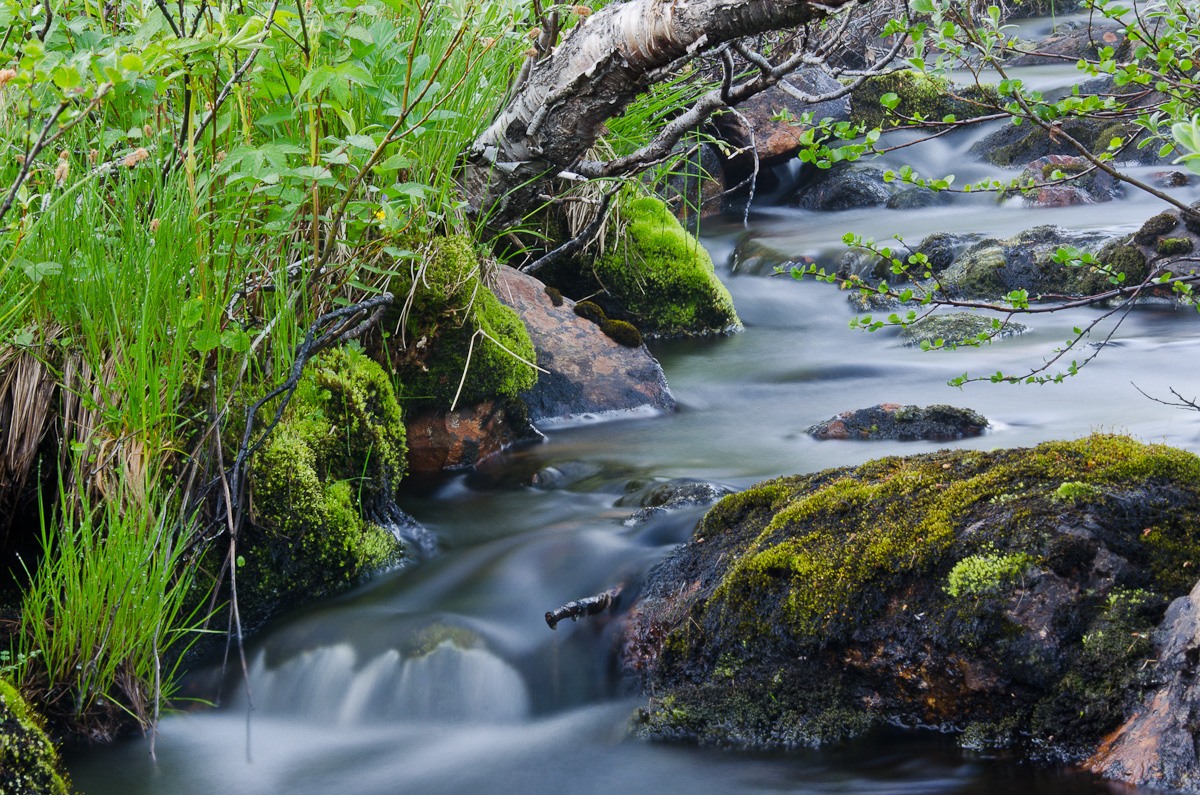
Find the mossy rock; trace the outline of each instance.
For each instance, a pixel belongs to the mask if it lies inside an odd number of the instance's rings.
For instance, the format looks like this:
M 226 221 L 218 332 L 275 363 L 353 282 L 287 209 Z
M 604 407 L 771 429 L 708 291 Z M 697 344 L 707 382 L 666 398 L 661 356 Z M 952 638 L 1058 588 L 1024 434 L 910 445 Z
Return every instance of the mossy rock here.
M 999 101 L 993 86 L 956 87 L 945 79 L 928 76 L 909 71 L 898 71 L 869 78 L 851 92 L 851 119 L 853 123 L 866 125 L 868 129 L 888 126 L 907 126 L 905 122 L 890 116 L 880 101 L 883 96 L 890 93 L 896 94 L 899 99 L 895 111 L 906 117 L 938 122 L 951 115 L 960 121 L 987 114 L 989 109 L 973 103 L 991 104 Z
M 1048 132 L 1039 126 L 1027 122 L 1019 125 L 1008 124 L 1001 127 L 972 146 L 968 153 L 999 166 L 1022 166 L 1034 160 L 1049 155 L 1078 155 L 1077 151 L 1065 140 L 1052 139 Z M 1084 144 L 1090 150 L 1105 152 L 1112 137 L 1119 137 L 1107 121 L 1083 118 L 1069 118 L 1062 122 L 1061 127 L 1068 135 Z
M 646 337 L 701 336 L 739 330 L 741 325 L 728 291 L 716 276 L 711 258 L 696 238 L 687 232 L 663 202 L 652 196 L 624 202 L 617 213 L 616 235 L 608 241 L 605 253 L 594 262 L 596 275 L 619 306 L 606 308 L 613 319 L 631 323 Z
M 769 481 L 720 501 L 701 521 L 692 540 L 651 572 L 625 624 L 622 663 L 641 675 L 654 700 L 637 718 L 643 736 L 765 748 L 833 741 L 885 722 L 963 732 L 971 745 L 1019 745 L 1042 757 L 1075 760 L 1087 755 L 1139 705 L 1155 676 L 1142 663 L 1154 653 L 1148 639 L 1170 600 L 1191 590 L 1200 553 L 1200 458 L 1180 450 L 1107 434 L 996 452 L 961 450 L 875 460 L 864 465 Z
M 971 312 L 950 312 L 930 315 L 908 324 L 901 332 L 901 338 L 907 346 L 920 346 L 923 342 L 935 346 L 940 339 L 945 346 L 984 342 L 1025 332 L 1028 327 L 1016 322 L 1001 323 L 989 316 Z
M 250 479 L 253 524 L 240 539 L 238 577 L 244 621 L 247 605 L 253 605 L 263 618 L 285 603 L 340 591 L 371 572 L 398 562 L 406 555 L 403 543 L 380 523 L 393 517 L 395 492 L 405 471 L 406 443 L 404 421 L 389 378 L 379 365 L 362 353 L 340 347 L 322 354 L 307 367 L 285 415 L 253 460 Z
M 9 795 L 66 795 L 70 789 L 59 770 L 60 764 L 57 751 L 43 729 L 41 718 L 32 710 L 12 684 L 0 678 L 0 792 Z
M 1006 240 L 984 239 L 969 247 L 947 268 L 936 277 L 937 285 L 953 297 L 995 300 L 1014 290 L 1026 290 L 1031 298 L 1049 294 L 1092 295 L 1106 287 L 1108 275 L 1091 267 L 1076 266 L 1055 261 L 1058 248 L 1069 246 L 1096 253 L 1101 262 L 1126 274 L 1126 283 L 1137 284 L 1146 274 L 1145 258 L 1133 246 L 1089 233 L 1070 232 L 1050 225 L 1032 228 Z
M 1146 246 L 1153 246 L 1159 238 L 1176 229 L 1179 224 L 1179 217 L 1171 212 L 1163 212 L 1148 219 L 1138 231 L 1133 235 L 1133 241 L 1139 245 Z
M 728 291 L 716 276 L 711 258 L 695 237 L 688 233 L 662 201 L 652 196 L 626 200 L 614 213 L 602 255 L 590 254 L 580 259 L 560 262 L 537 275 L 579 303 L 575 312 L 590 312 L 588 319 L 601 322 L 591 307 L 597 307 L 606 317 L 631 324 L 646 338 L 704 336 L 734 332 L 742 328 Z M 624 344 L 635 342 L 626 329 L 614 328 L 612 333 Z
M 390 280 L 389 289 L 397 298 L 381 326 L 391 336 L 371 348 L 378 358 L 390 362 L 396 376 L 398 395 L 409 406 L 448 408 L 458 396 L 458 405 L 471 405 L 487 400 L 512 401 L 536 383 L 537 371 L 527 363 L 535 362 L 534 348 L 521 318 L 510 308 L 502 305 L 486 284 L 481 263 L 470 240 L 464 236 L 438 237 L 426 243 L 423 257 L 405 266 Z M 411 305 L 405 310 L 406 298 L 411 295 Z M 397 331 L 403 323 L 403 336 Z

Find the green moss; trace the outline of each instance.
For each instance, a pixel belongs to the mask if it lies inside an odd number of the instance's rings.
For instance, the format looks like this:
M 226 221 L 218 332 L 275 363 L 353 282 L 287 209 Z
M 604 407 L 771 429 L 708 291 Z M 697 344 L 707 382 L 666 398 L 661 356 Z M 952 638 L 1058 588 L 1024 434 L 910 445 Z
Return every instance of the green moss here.
M 390 564 L 404 555 L 401 542 L 370 518 L 387 510 L 405 470 L 406 443 L 403 419 L 389 378 L 376 363 L 362 353 L 342 348 L 323 353 L 306 371 L 286 414 L 254 461 L 250 474 L 254 527 L 238 550 L 244 562 L 238 576 L 246 591 L 268 600 L 334 592 L 364 573 Z
M 1183 237 L 1177 238 L 1165 238 L 1159 241 L 1156 247 L 1157 253 L 1164 256 L 1176 256 L 1191 253 L 1194 247 L 1193 241 L 1189 238 Z
M 400 398 L 422 405 L 450 406 L 463 383 L 458 403 L 468 405 L 488 400 L 510 401 L 534 386 L 537 372 L 532 367 L 536 354 L 522 320 L 513 310 L 501 304 L 484 282 L 480 262 L 469 239 L 461 236 L 435 238 L 427 244 L 424 257 L 393 277 L 388 287 L 397 296 L 412 296 L 411 305 L 398 299 L 386 316 L 383 325 L 391 336 L 386 342 L 387 358 L 395 371 Z M 396 333 L 403 326 L 404 335 Z
M 598 257 L 594 265 L 595 275 L 613 303 L 606 312 L 614 318 L 632 323 L 645 335 L 655 337 L 685 336 L 722 333 L 741 328 L 729 293 L 716 276 L 710 256 L 695 238 L 687 232 L 665 204 L 657 198 L 646 197 L 627 201 L 621 205 L 603 256 Z
M 40 718 L 34 713 L 15 688 L 7 681 L 0 678 L 0 792 L 15 795 L 66 795 L 70 790 L 59 770 L 60 766 L 57 751 L 44 732 Z
M 986 114 L 989 110 L 973 103 L 978 102 L 986 104 L 997 102 L 997 94 L 991 86 L 957 88 L 946 80 L 909 71 L 898 71 L 870 78 L 851 93 L 851 122 L 872 128 L 883 127 L 887 122 L 904 126 L 903 121 L 889 117 L 887 110 L 880 101 L 885 94 L 894 93 L 900 98 L 895 111 L 906 117 L 941 122 L 947 115 L 962 120 Z M 952 91 L 962 99 L 951 96 Z
M 994 323 L 991 317 L 971 312 L 946 312 L 927 316 L 907 325 L 900 334 L 906 345 L 916 346 L 924 342 L 934 344 L 940 339 L 947 345 L 955 345 L 1015 335 L 1022 333 L 1027 330 L 1026 326 L 1012 321 L 1004 324 Z
M 592 301 L 581 301 L 575 305 L 573 311 L 578 316 L 595 323 L 600 323 L 607 320 L 607 315 L 601 307 Z
M 1022 577 L 1033 561 L 1027 553 L 1000 554 L 989 548 L 961 560 L 951 569 L 947 579 L 946 593 L 952 597 L 975 596 L 993 593 Z
M 623 346 L 631 348 L 638 348 L 644 343 L 639 331 L 631 324 L 624 321 L 610 319 L 606 319 L 599 324 L 601 331 L 607 336 Z
M 1048 163 L 1043 166 L 1042 171 L 1042 178 L 1047 181 L 1052 179 L 1055 172 L 1059 172 L 1067 176 L 1077 175 L 1082 173 L 1090 168 L 1090 163 L 1084 162 L 1071 162 L 1062 164 Z
M 1125 274 L 1122 284 L 1131 286 L 1141 283 L 1149 273 L 1146 257 L 1135 247 L 1124 242 L 1116 241 L 1106 245 L 1096 255 L 1099 262 L 1104 265 L 1114 274 Z M 1081 295 L 1092 295 L 1109 290 L 1115 287 L 1109 280 L 1110 274 L 1094 268 L 1081 268 L 1073 291 Z
M 1134 235 L 1134 242 L 1143 246 L 1153 246 L 1160 237 L 1175 229 L 1179 223 L 1178 217 L 1170 212 L 1164 212 L 1149 218 Z
M 553 306 L 560 307 L 564 304 L 564 299 L 560 290 L 550 286 L 545 286 L 544 291 L 547 296 L 551 299 Z

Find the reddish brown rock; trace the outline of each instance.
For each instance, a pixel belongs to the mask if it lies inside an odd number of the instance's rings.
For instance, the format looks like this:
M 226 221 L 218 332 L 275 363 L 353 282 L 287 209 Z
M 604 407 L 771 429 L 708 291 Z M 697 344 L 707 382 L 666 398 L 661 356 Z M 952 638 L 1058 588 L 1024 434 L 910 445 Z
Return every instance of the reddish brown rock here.
M 1108 737 L 1084 766 L 1100 775 L 1137 785 L 1169 788 L 1192 792 L 1200 791 L 1200 762 L 1193 733 L 1200 710 L 1200 682 L 1196 679 L 1200 670 L 1200 582 L 1188 596 L 1175 600 L 1171 605 L 1159 629 L 1156 645 L 1158 653 L 1153 663 L 1161 686 L 1147 698 L 1141 709 Z
M 1121 194 L 1120 188 L 1109 174 L 1093 168 L 1091 163 L 1084 158 L 1066 155 L 1051 154 L 1035 159 L 1027 165 L 1020 178 L 1020 183 L 1032 186 L 1022 190 L 1025 203 L 1034 207 L 1060 207 L 1109 201 Z M 1054 173 L 1061 173 L 1063 177 L 1055 179 Z
M 415 473 L 426 473 L 469 468 L 520 439 L 529 437 L 528 423 L 506 407 L 488 401 L 477 405 L 451 411 L 436 409 L 430 409 L 418 413 L 406 421 L 409 471 Z
M 563 297 L 557 307 L 541 281 L 508 267 L 501 267 L 495 291 L 499 300 L 517 311 L 524 322 L 537 353 L 537 364 L 547 372 L 540 373 L 535 387 L 522 396 L 530 420 L 535 422 L 647 408 L 661 410 L 673 409 L 674 401 L 661 368 L 644 346 L 636 348 L 624 347 L 606 336 L 596 324 L 574 314 L 575 302 Z

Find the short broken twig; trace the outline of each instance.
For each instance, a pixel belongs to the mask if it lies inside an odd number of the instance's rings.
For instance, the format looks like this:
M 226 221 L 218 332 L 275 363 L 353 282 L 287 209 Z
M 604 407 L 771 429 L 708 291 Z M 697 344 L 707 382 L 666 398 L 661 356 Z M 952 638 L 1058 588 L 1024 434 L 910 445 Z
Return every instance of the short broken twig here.
M 617 608 L 623 588 L 619 586 L 612 589 L 590 597 L 570 602 L 552 611 L 546 612 L 545 619 L 548 626 L 554 630 L 559 622 L 568 618 L 575 620 L 580 617 L 587 617 Z

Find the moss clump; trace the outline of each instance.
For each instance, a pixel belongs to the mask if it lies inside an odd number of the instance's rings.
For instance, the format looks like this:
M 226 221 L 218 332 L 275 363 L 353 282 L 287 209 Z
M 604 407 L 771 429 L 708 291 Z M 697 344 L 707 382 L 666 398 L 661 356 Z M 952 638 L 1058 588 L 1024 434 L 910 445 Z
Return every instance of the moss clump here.
M 309 365 L 283 419 L 255 459 L 250 474 L 254 525 L 240 545 L 239 585 L 255 598 L 242 604 L 270 604 L 300 596 L 311 596 L 339 591 L 365 573 L 393 563 L 405 554 L 400 540 L 371 519 L 385 516 L 405 469 L 406 443 L 404 421 L 389 378 L 377 364 L 360 352 L 334 348 Z
M 398 299 L 385 317 L 383 328 L 393 335 L 382 344 L 395 371 L 400 398 L 422 405 L 447 407 L 454 401 L 465 368 L 466 373 L 458 403 L 468 405 L 487 400 L 511 400 L 534 386 L 537 371 L 524 362 L 534 363 L 536 354 L 523 322 L 513 310 L 501 304 L 484 282 L 479 260 L 469 239 L 461 236 L 436 238 L 427 244 L 424 257 L 393 277 L 388 288 L 395 296 L 413 296 L 406 313 L 404 300 Z M 403 324 L 403 336 L 393 333 Z
M 665 204 L 657 198 L 647 197 L 625 202 L 619 209 L 613 234 L 607 242 L 605 253 L 595 261 L 595 273 L 612 303 L 606 306 L 608 316 L 631 323 L 649 337 L 692 336 L 727 332 L 741 327 L 728 292 L 716 276 L 710 256 L 694 237 L 687 232 Z
M 1163 212 L 1147 220 L 1144 224 L 1134 235 L 1134 242 L 1143 246 L 1153 246 L 1160 237 L 1175 229 L 1179 223 L 1178 217 L 1170 212 Z
M 7 681 L 0 678 L 0 792 L 25 795 L 66 795 L 70 790 L 59 770 L 59 761 L 57 751 L 43 730 L 40 719 L 30 708 L 16 689 Z
M 1001 323 L 988 316 L 970 312 L 952 312 L 931 315 L 909 324 L 901 331 L 901 338 L 907 346 L 919 346 L 924 342 L 935 344 L 939 339 L 946 345 L 953 345 L 989 341 L 995 338 L 1017 335 L 1026 331 L 1027 327 L 1016 322 Z
M 562 307 L 564 300 L 562 293 L 556 288 L 546 285 L 544 289 L 545 294 L 549 297 L 554 307 Z
M 1078 175 L 1086 171 L 1091 167 L 1090 163 L 1083 161 L 1058 164 L 1052 163 L 1045 164 L 1042 168 L 1042 179 L 1048 181 L 1052 179 L 1055 172 L 1059 172 L 1066 176 Z
M 597 324 L 602 322 L 607 319 L 607 315 L 601 307 L 595 303 L 590 301 L 581 301 L 574 306 L 574 313 L 578 316 Z
M 994 103 L 998 96 L 991 86 L 954 87 L 949 81 L 908 71 L 899 71 L 870 78 L 851 93 L 851 121 L 872 128 L 883 127 L 885 123 L 891 121 L 902 126 L 905 122 L 891 117 L 880 101 L 885 94 L 894 93 L 900 98 L 895 112 L 907 117 L 939 122 L 951 115 L 960 120 L 972 118 L 988 113 L 988 109 L 974 103 Z
M 639 331 L 631 324 L 621 320 L 607 319 L 599 324 L 601 331 L 608 337 L 624 347 L 637 348 L 643 344 L 643 340 Z
M 1018 579 L 1023 575 L 1032 563 L 1032 558 L 1026 553 L 1001 554 L 989 548 L 961 560 L 950 571 L 945 588 L 946 593 L 952 597 L 977 596 L 994 593 Z
M 1075 292 L 1081 295 L 1093 295 L 1111 289 L 1115 286 L 1110 280 L 1110 275 L 1125 274 L 1121 284 L 1131 286 L 1141 283 L 1149 273 L 1146 257 L 1134 246 L 1124 242 L 1117 241 L 1105 245 L 1096 255 L 1098 261 L 1109 269 L 1109 273 L 1095 268 L 1081 269 L 1074 288 Z
M 858 467 L 778 479 L 720 501 L 703 519 L 692 541 L 657 568 L 632 611 L 630 636 L 642 643 L 630 652 L 650 674 L 654 691 L 687 716 L 687 731 L 699 738 L 722 737 L 730 725 L 740 727 L 739 745 L 773 746 L 771 730 L 722 711 L 741 697 L 764 698 L 778 672 L 794 691 L 783 700 L 794 724 L 834 709 L 865 710 L 871 719 L 960 730 L 977 721 L 1009 728 L 988 736 L 1030 742 L 1043 754 L 1072 759 L 1140 702 L 1143 653 L 1127 649 L 1160 619 L 1166 601 L 1191 589 L 1196 575 L 1185 563 L 1200 559 L 1200 459 L 1181 450 L 1100 434 L 1084 439 L 988 453 L 963 450 L 873 461 Z M 644 718 L 652 736 L 667 736 L 682 723 L 664 710 L 651 709 Z M 734 680 L 718 675 L 724 669 L 737 670 Z
M 1193 251 L 1194 245 L 1193 241 L 1189 238 L 1183 237 L 1177 238 L 1165 238 L 1159 241 L 1156 247 L 1157 253 L 1164 256 L 1174 256 L 1187 254 Z

